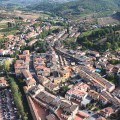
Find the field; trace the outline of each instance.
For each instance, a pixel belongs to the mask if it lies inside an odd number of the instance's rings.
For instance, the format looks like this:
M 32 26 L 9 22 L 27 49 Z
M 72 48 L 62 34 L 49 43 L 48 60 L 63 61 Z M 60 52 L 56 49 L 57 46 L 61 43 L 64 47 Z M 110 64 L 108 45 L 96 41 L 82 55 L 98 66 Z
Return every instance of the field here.
M 0 40 L 4 39 L 7 35 L 15 34 L 18 30 L 18 29 L 14 27 L 15 28 L 10 28 L 8 29 L 7 23 L 11 20 L 2 20 L 4 21 L 0 21 Z
M 87 31 L 82 33 L 82 35 L 83 37 L 88 36 L 94 31 L 94 32 L 99 30 L 99 28 L 95 28 L 97 29 Z
M 119 23 L 119 21 L 111 17 L 101 17 L 103 18 L 98 18 L 98 23 L 99 25 L 103 25 L 114 24 Z
M 40 15 L 36 13 L 32 13 L 19 11 L 14 11 L 14 12 L 10 14 L 12 14 L 16 16 L 16 17 L 19 16 L 25 19 L 37 19 Z
M 11 18 L 17 17 L 21 17 L 25 19 L 36 19 L 40 17 L 42 18 L 45 17 L 43 18 L 48 18 L 49 16 L 50 15 L 38 12 L 31 12 L 23 11 L 16 10 L 12 11 L 0 11 L 0 16 L 4 16 L 5 18 L 5 16 Z

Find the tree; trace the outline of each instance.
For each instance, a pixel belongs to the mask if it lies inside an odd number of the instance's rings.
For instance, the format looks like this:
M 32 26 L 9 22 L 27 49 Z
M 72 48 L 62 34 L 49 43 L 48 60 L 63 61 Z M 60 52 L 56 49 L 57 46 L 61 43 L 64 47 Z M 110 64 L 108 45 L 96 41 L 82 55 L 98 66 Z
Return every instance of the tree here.
M 3 66 L 4 70 L 8 72 L 10 69 L 10 63 L 11 65 L 10 60 L 6 59 L 4 62 Z
M 22 120 L 28 120 L 27 115 L 27 113 L 26 113 L 24 108 L 22 99 L 22 95 L 18 86 L 14 78 L 8 76 L 8 78 L 7 79 L 10 85 L 14 100 L 15 104 L 19 111 L 19 115 L 21 116 Z
M 12 27 L 12 23 L 8 22 L 8 28 Z
M 3 66 L 1 62 L 0 64 L 0 68 L 1 72 L 3 70 Z
M 106 48 L 109 49 L 111 48 L 111 43 L 107 42 L 106 44 Z
M 113 46 L 113 50 L 117 50 L 119 47 L 116 41 Z

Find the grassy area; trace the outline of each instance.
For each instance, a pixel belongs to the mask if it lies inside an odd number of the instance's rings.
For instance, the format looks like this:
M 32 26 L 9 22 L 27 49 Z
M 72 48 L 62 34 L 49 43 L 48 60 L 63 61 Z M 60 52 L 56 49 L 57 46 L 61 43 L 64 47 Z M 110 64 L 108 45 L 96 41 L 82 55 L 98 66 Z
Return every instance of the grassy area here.
M 5 23 L 0 23 L 0 29 L 3 29 L 7 27 L 7 24 Z
M 12 28 L 8 28 L 7 22 L 0 22 L 0 41 L 4 39 L 7 35 L 16 34 L 14 33 L 18 32 L 18 28 L 15 26 Z
M 76 38 L 72 37 L 71 38 L 67 38 L 63 41 L 70 42 L 75 42 Z
M 83 37 L 88 36 L 91 34 L 92 34 L 93 30 L 95 33 L 95 31 L 99 31 L 101 29 L 99 28 L 95 28 L 97 29 L 87 31 L 82 33 L 82 35 Z
M 0 37 L 3 38 L 3 35 L 7 35 L 16 34 L 14 33 L 18 32 L 18 28 L 16 27 L 12 27 L 14 28 L 5 28 L 0 30 L 1 36 Z
M 64 27 L 60 26 L 52 26 L 51 29 L 53 30 L 58 29 L 62 29 Z
M 40 26 L 42 24 L 40 23 L 36 23 L 32 25 L 32 26 L 36 28 Z

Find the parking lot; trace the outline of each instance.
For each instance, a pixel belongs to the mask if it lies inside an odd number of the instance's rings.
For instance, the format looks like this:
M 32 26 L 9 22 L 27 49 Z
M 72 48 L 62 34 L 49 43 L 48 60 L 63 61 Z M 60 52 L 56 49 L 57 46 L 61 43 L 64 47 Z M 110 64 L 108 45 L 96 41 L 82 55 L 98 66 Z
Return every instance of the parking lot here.
M 0 120 L 20 120 L 18 114 L 17 115 L 18 111 L 14 103 L 13 97 L 10 89 L 2 89 L 4 90 L 0 90 Z

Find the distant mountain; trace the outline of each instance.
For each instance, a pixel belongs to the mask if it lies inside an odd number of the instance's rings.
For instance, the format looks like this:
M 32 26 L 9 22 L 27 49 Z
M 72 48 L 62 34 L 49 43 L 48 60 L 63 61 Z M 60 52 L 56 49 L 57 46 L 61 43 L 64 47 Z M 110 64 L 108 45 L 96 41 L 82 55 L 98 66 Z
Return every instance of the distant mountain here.
M 15 6 L 19 5 L 20 6 L 25 7 L 30 10 L 46 11 L 53 12 L 53 13 L 65 16 L 68 15 L 74 15 L 87 14 L 95 12 L 98 13 L 98 12 L 101 13 L 110 12 L 119 11 L 120 9 L 120 0 L 0 0 L 0 5 L 4 5 L 9 7 L 10 6 Z
M 63 3 L 73 1 L 75 0 L 0 0 L 0 2 L 4 3 L 5 4 L 20 4 L 25 5 L 38 3 L 43 2 L 47 2 L 50 3 L 48 2 L 53 3 L 55 2 L 59 3 Z

